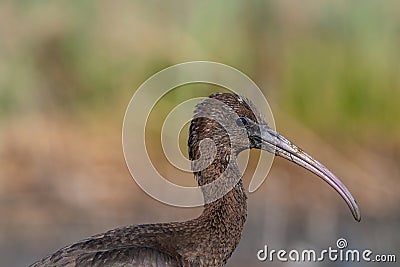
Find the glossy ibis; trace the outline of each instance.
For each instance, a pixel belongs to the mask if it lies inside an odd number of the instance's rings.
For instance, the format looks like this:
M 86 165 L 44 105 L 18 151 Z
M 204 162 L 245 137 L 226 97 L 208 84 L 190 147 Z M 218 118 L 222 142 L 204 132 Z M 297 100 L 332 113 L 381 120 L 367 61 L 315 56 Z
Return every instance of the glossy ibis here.
M 43 266 L 221 266 L 225 264 L 239 243 L 244 224 L 247 216 L 247 199 L 236 160 L 239 152 L 250 148 L 261 149 L 282 157 L 309 170 L 324 180 L 338 192 L 348 205 L 355 219 L 360 221 L 360 212 L 354 199 L 347 189 L 328 169 L 285 138 L 269 127 L 250 101 L 236 94 L 224 93 L 218 93 L 211 96 L 196 106 L 195 115 L 191 123 L 188 143 L 190 160 L 196 160 L 208 153 L 200 148 L 200 142 L 208 137 L 214 142 L 216 150 L 215 156 L 210 164 L 205 169 L 193 171 L 199 186 L 213 182 L 224 173 L 226 178 L 224 186 L 229 186 L 228 192 L 219 199 L 206 203 L 212 192 L 203 191 L 205 202 L 203 213 L 197 218 L 188 221 L 128 226 L 111 230 L 91 237 L 61 249 L 33 264 L 34 267 Z M 233 123 L 232 117 L 224 116 L 222 110 L 232 110 L 236 117 Z M 223 120 L 228 124 L 234 123 L 236 128 L 227 133 Z

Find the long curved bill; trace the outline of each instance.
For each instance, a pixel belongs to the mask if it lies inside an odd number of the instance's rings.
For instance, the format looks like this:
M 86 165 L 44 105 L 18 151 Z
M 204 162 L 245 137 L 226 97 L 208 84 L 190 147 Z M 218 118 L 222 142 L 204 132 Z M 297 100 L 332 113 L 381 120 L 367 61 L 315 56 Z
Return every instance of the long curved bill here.
M 261 134 L 260 134 L 262 146 L 261 148 L 291 161 L 315 174 L 321 178 L 337 191 L 344 200 L 350 209 L 355 220 L 360 221 L 361 219 L 360 211 L 354 198 L 346 187 L 332 172 L 319 162 L 314 159 L 304 151 L 281 135 L 267 126 L 264 127 L 260 126 Z

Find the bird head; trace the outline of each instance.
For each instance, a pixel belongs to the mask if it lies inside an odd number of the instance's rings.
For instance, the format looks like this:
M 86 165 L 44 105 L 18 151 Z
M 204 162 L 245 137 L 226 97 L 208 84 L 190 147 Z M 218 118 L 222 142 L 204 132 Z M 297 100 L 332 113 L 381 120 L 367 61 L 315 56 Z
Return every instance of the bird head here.
M 358 206 L 354 198 L 346 187 L 331 171 L 292 142 L 271 128 L 265 121 L 263 117 L 251 101 L 238 95 L 229 93 L 218 93 L 211 96 L 196 107 L 195 115 L 190 128 L 189 149 L 189 156 L 191 160 L 195 160 L 201 156 L 200 149 L 195 149 L 200 146 L 200 141 L 207 139 L 214 140 L 216 148 L 213 155 L 221 161 L 226 158 L 231 157 L 246 149 L 260 149 L 284 158 L 310 171 L 322 179 L 332 187 L 344 200 L 350 209 L 355 220 L 360 221 L 361 217 Z

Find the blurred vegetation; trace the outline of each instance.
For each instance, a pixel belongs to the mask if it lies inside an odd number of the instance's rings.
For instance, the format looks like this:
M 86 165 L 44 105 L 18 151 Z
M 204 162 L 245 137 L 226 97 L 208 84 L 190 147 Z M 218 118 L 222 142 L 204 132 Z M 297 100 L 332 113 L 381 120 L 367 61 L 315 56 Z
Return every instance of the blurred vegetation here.
M 105 1 L 90 2 L 86 1 L 3 1 L 0 5 L 0 35 L 2 40 L 0 46 L 0 117 L 37 111 L 66 113 L 71 116 L 77 113 L 98 113 L 121 109 L 134 91 L 142 82 L 155 72 L 173 64 L 193 60 L 214 60 L 231 65 L 243 71 L 256 81 L 268 96 L 274 109 L 280 109 L 313 128 L 326 134 L 347 136 L 359 134 L 368 138 L 376 137 L 383 129 L 390 140 L 398 140 L 400 135 L 399 117 L 400 107 L 397 102 L 400 98 L 400 54 L 398 48 L 400 41 L 400 19 L 397 12 L 400 8 L 399 1 L 306 1 L 302 4 L 291 1 L 237 1 L 223 2 L 163 2 L 155 1 L 137 2 L 122 1 L 117 4 Z

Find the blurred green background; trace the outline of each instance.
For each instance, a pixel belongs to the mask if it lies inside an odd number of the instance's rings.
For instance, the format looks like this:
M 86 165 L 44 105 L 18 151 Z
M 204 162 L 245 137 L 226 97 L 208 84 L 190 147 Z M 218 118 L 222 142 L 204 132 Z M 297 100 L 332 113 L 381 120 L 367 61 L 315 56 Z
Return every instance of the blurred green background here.
M 191 60 L 210 60 L 230 65 L 244 72 L 257 83 L 267 97 L 274 113 L 278 130 L 325 164 L 340 177 L 357 199 L 363 216 L 361 224 L 354 222 L 346 206 L 337 194 L 311 174 L 281 159 L 277 159 L 265 184 L 249 198 L 249 217 L 243 237 L 228 266 L 249 266 L 268 265 L 257 261 L 256 252 L 266 244 L 274 248 L 326 248 L 335 245 L 337 238 L 346 237 L 351 248 L 370 249 L 377 253 L 397 253 L 400 246 L 400 103 L 400 2 L 387 0 L 343 1 L 313 0 L 237 1 L 20 1 L 0 1 L 0 266 L 24 266 L 65 245 L 96 233 L 122 225 L 193 218 L 202 209 L 180 209 L 163 205 L 143 193 L 132 180 L 125 166 L 121 144 L 121 127 L 125 109 L 133 93 L 148 77 L 168 66 Z M 205 96 L 215 91 L 201 87 L 192 90 L 179 90 L 167 97 L 166 108 L 184 99 L 200 95 Z M 324 262 L 312 266 L 364 266 L 363 263 Z M 172 177 L 176 174 L 159 154 L 159 163 Z M 273 262 L 267 266 L 290 266 L 286 263 Z M 154 130 L 154 143 L 159 142 L 158 132 Z M 160 148 L 154 148 L 155 160 Z M 251 178 L 245 177 L 246 185 Z

